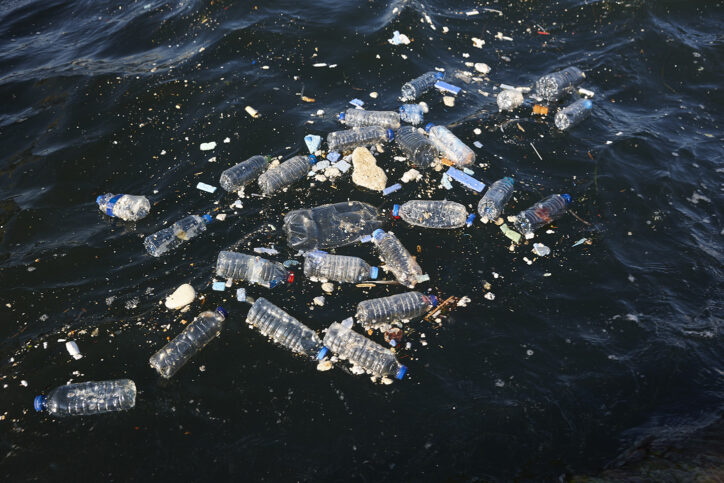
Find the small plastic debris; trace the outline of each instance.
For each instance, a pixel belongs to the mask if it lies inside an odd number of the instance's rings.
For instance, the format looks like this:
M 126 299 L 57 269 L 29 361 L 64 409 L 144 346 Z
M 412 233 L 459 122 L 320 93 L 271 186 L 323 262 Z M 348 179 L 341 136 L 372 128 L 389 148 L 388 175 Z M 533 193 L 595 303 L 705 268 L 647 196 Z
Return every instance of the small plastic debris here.
M 471 39 L 473 43 L 473 46 L 480 49 L 485 45 L 485 41 L 481 39 L 474 37 Z
M 439 80 L 435 83 L 434 87 L 441 91 L 452 93 L 453 95 L 457 95 L 460 91 L 462 89 L 458 87 L 448 83 L 441 80 Z
M 201 143 L 200 146 L 200 150 L 202 151 L 206 151 L 215 149 L 217 143 L 212 141 L 212 142 L 205 143 Z
M 422 283 L 430 280 L 430 276 L 427 274 L 422 274 L 424 275 L 419 275 L 416 277 L 417 283 Z
M 179 309 L 190 304 L 196 298 L 196 293 L 193 287 L 189 284 L 183 284 L 176 289 L 173 293 L 166 298 L 165 305 L 167 308 L 172 310 Z
M 330 370 L 333 366 L 332 362 L 328 359 L 324 359 L 317 364 L 317 370 L 322 372 Z
M 230 143 L 231 141 L 229 137 L 226 137 L 223 141 L 223 143 Z
M 393 37 L 390 39 L 388 39 L 388 42 L 393 45 L 407 45 L 411 42 L 409 38 L 404 34 L 400 34 L 399 30 L 393 32 Z
M 71 356 L 76 360 L 78 360 L 82 358 L 83 357 L 79 350 L 78 346 L 77 346 L 76 342 L 72 341 L 67 341 L 65 344 L 66 349 Z
M 216 187 L 202 182 L 199 182 L 196 187 L 197 189 L 210 193 L 214 193 L 217 189 Z
M 235 209 L 239 209 L 243 208 L 243 202 L 242 204 L 241 200 L 238 199 L 234 201 L 234 202 L 231 206 L 230 204 L 230 208 Z
M 295 266 L 297 266 L 301 263 L 299 261 L 290 259 L 283 262 L 283 267 L 284 265 L 287 269 L 288 268 Z
M 505 236 L 512 240 L 516 244 L 520 243 L 522 236 L 521 234 L 509 228 L 506 223 L 503 223 L 500 227 L 501 231 L 503 232 Z
M 422 174 L 420 172 L 413 168 L 404 173 L 401 179 L 402 183 L 407 183 L 413 181 L 417 181 L 421 179 L 422 178 Z
M 587 238 L 581 238 L 572 245 L 572 247 L 575 247 L 580 245 L 589 241 L 589 239 Z
M 442 187 L 450 191 L 453 187 L 451 183 L 450 178 L 447 174 L 443 174 L 442 178 L 441 179 L 441 183 Z
M 532 112 L 533 114 L 545 116 L 548 114 L 549 110 L 548 106 L 544 106 L 537 104 L 536 103 L 533 107 Z
M 488 74 L 491 70 L 490 66 L 484 63 L 475 63 L 474 67 L 476 71 L 480 72 L 484 74 Z
M 217 281 L 212 283 L 212 290 L 217 291 L 225 291 L 226 287 L 226 286 L 225 282 L 221 281 Z
M 477 192 L 481 192 L 485 187 L 484 183 L 470 176 L 459 170 L 454 167 L 450 167 L 446 173 L 446 175 L 462 184 L 467 187 Z
M 256 118 L 260 117 L 260 115 L 257 110 L 250 106 L 246 106 L 245 109 L 245 110 L 252 118 Z
M 491 301 L 495 299 L 495 295 L 491 292 L 487 292 L 484 296 L 484 298 Z
M 215 218 L 219 221 L 224 221 L 226 219 L 227 215 L 223 213 L 219 213 L 221 214 L 217 214 Z
M 364 103 L 363 101 L 357 98 L 350 100 L 349 103 L 355 106 L 360 108 L 363 107 Z
M 333 284 L 329 282 L 326 282 L 322 284 L 322 290 L 327 293 L 332 293 L 334 290 L 334 286 Z
M 534 243 L 532 251 L 537 255 L 540 256 L 545 256 L 549 255 L 551 251 L 550 248 L 545 245 L 541 243 Z
M 304 138 L 305 143 L 310 153 L 310 154 L 314 154 L 318 150 L 321 145 L 322 141 L 321 137 L 317 135 L 306 135 Z
M 385 188 L 382 192 L 383 195 L 386 196 L 402 188 L 401 184 L 397 183 L 395 184 Z
M 320 306 L 324 306 L 325 304 L 325 298 L 322 296 L 317 296 L 319 297 L 315 297 L 313 300 L 314 305 Z
M 279 251 L 273 248 L 259 247 L 255 247 L 253 250 L 255 253 L 262 254 L 276 255 L 279 254 Z
M 343 159 L 335 163 L 333 166 L 338 169 L 343 173 L 345 173 L 352 167 L 350 163 L 349 163 Z
M 454 107 L 455 103 L 455 97 L 451 96 L 444 96 L 443 98 L 443 102 L 445 106 L 450 107 Z
M 394 347 L 402 340 L 403 336 L 403 331 L 397 327 L 393 327 L 384 333 L 384 338 L 386 342 L 390 343 Z
M 312 67 L 318 68 L 323 67 L 327 67 L 327 63 L 316 63 L 312 65 L 314 66 Z
M 246 289 L 244 288 L 238 288 L 236 292 L 236 297 L 237 301 L 243 302 L 246 301 Z
M 483 147 L 483 145 L 482 143 L 478 141 L 474 141 L 473 144 L 475 147 L 479 149 Z
M 580 87 L 578 89 L 578 93 L 583 96 L 591 98 L 594 97 L 595 93 L 594 92 L 584 88 Z
M 317 101 L 313 98 L 305 96 L 301 96 L 301 100 L 304 102 L 313 103 Z
M 335 163 L 336 162 L 340 159 L 341 155 L 340 153 L 335 151 L 332 151 L 328 153 L 326 157 L 331 163 Z

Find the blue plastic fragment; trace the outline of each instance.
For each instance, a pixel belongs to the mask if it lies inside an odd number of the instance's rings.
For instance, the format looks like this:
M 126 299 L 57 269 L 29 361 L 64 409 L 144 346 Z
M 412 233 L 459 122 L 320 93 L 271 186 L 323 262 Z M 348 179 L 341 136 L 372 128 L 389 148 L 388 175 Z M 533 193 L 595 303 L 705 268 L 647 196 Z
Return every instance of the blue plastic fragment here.
M 402 188 L 401 184 L 397 183 L 395 184 L 385 188 L 382 192 L 384 196 L 388 195 Z
M 365 103 L 361 100 L 356 98 L 350 101 L 349 102 L 349 103 L 357 107 L 361 108 L 364 104 Z
M 213 282 L 212 287 L 213 290 L 216 291 L 225 291 L 226 287 L 225 282 L 221 281 L 215 281 L 217 282 Z
M 454 94 L 452 95 L 456 95 L 460 92 L 461 88 L 440 80 L 435 83 L 435 87 L 440 90 L 444 92 L 448 92 Z
M 476 179 L 453 167 L 450 167 L 446 173 L 449 177 L 457 181 L 467 187 L 477 192 L 481 192 L 485 187 L 484 183 Z
M 315 135 L 308 135 L 304 137 L 305 143 L 310 153 L 314 154 L 313 153 L 318 150 L 321 144 L 322 140 L 321 136 Z
M 334 163 L 338 161 L 340 159 L 341 155 L 340 153 L 335 151 L 332 151 L 328 153 L 326 157 L 330 162 Z

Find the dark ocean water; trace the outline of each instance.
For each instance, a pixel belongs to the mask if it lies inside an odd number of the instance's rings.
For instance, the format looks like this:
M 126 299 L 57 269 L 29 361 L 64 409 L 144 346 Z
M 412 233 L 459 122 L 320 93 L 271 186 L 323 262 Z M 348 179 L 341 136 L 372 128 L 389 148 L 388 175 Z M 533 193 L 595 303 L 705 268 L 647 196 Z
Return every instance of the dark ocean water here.
M 9 480 L 322 480 L 550 480 L 600 472 L 641 460 L 648 447 L 665 456 L 676 447 L 688 480 L 687 464 L 710 476 L 724 465 L 724 353 L 722 343 L 722 240 L 724 8 L 716 1 L 323 1 L 310 2 L 152 1 L 131 2 L 4 0 L 0 5 L 0 472 Z M 441 173 L 427 172 L 424 180 L 387 197 L 356 188 L 348 175 L 334 184 L 304 181 L 274 199 L 245 198 L 242 210 L 229 210 L 235 196 L 196 190 L 199 180 L 215 185 L 222 170 L 259 152 L 282 157 L 305 150 L 302 137 L 338 129 L 335 115 L 357 96 L 370 108 L 397 108 L 400 85 L 432 68 L 441 68 L 464 90 L 450 109 L 436 92 L 424 97 L 432 109 L 426 120 L 447 124 L 466 142 L 481 141 L 475 175 L 488 183 L 510 174 L 519 181 L 510 214 L 551 193 L 570 192 L 578 218 L 567 216 L 535 238 L 553 249 L 550 256 L 536 259 L 529 243 L 509 252 L 509 241 L 491 224 L 439 234 L 394 222 L 392 227 L 432 277 L 428 286 L 442 297 L 467 295 L 473 300 L 436 325 L 417 320 L 410 325 L 411 349 L 400 354 L 409 368 L 409 379 L 386 387 L 337 368 L 325 373 L 244 327 L 247 306 L 233 300 L 233 291 L 211 292 L 209 285 L 219 249 L 277 245 L 281 261 L 293 256 L 280 230 L 283 213 L 299 207 L 355 198 L 384 208 L 415 197 L 449 198 L 474 207 L 480 197 L 458 185 L 450 192 L 437 187 Z M 586 88 L 595 91 L 593 116 L 566 134 L 523 109 L 514 114 L 498 114 L 494 98 L 497 84 L 529 85 L 540 75 L 575 63 L 587 72 Z M 202 308 L 198 300 L 186 314 L 170 313 L 158 302 L 185 281 L 207 296 L 204 309 L 223 303 L 232 314 L 224 333 L 167 383 L 148 366 L 148 358 Z M 33 397 L 67 381 L 132 378 L 140 389 L 135 410 L 89 418 L 53 419 L 32 411 Z M 323 290 L 300 275 L 296 284 L 271 291 L 248 287 L 251 296 L 265 296 L 318 331 L 353 313 L 357 300 L 399 292 L 400 287 L 343 288 L 313 310 L 311 300 Z M 229 216 L 177 251 L 155 260 L 144 252 L 141 238 L 184 216 L 218 209 Z M 135 225 L 106 218 L 93 201 L 104 192 L 147 194 L 154 204 L 152 214 Z M 409 167 L 392 159 L 398 152 L 391 146 L 378 158 L 393 183 Z M 493 69 L 484 81 L 464 80 L 465 62 L 486 62 Z M 76 340 L 85 357 L 75 362 L 65 351 L 63 340 Z M 414 40 L 408 47 L 387 44 L 395 29 Z M 375 260 L 367 245 L 337 251 Z M 200 142 L 217 141 L 213 152 L 199 151 Z M 243 111 L 249 104 L 262 114 L 254 120 Z M 495 300 L 482 298 L 488 281 Z M 473 47 L 473 36 L 486 40 L 482 49 Z M 592 244 L 571 246 L 585 236 Z

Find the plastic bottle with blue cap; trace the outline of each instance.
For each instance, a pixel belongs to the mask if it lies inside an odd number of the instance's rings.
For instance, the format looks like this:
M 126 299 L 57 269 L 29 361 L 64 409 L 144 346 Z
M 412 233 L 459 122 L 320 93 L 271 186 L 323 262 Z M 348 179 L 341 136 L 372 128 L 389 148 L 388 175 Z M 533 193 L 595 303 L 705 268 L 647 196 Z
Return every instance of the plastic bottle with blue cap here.
M 393 377 L 401 381 L 408 369 L 398 361 L 393 352 L 351 329 L 351 324 L 345 324 L 334 322 L 327 330 L 323 340 L 324 346 L 316 355 L 319 360 L 323 359 L 329 351 L 336 354 L 340 359 L 348 361 L 355 366 L 376 377 Z
M 289 186 L 302 179 L 306 176 L 310 169 L 317 161 L 316 155 L 299 155 L 291 158 L 268 170 L 259 176 L 258 180 L 258 184 L 263 194 L 269 196 L 282 189 Z
M 495 220 L 501 216 L 504 208 L 512 196 L 514 191 L 514 180 L 510 177 L 505 177 L 496 181 L 492 184 L 478 204 L 477 209 L 483 223 L 487 223 L 492 220 Z
M 323 251 L 317 250 L 305 253 L 304 270 L 305 276 L 332 281 L 348 283 L 356 283 L 368 280 L 373 280 L 377 279 L 379 272 L 378 267 L 371 266 L 361 258 L 351 256 L 333 255 Z
M 171 226 L 147 236 L 144 240 L 144 246 L 147 252 L 154 257 L 158 257 L 179 246 L 183 243 L 195 237 L 206 230 L 206 225 L 214 219 L 208 213 L 202 216 L 194 215 L 187 216 L 178 221 Z
M 557 112 L 554 118 L 554 123 L 559 130 L 566 130 L 578 124 L 590 115 L 593 107 L 592 101 L 587 99 L 578 99 L 578 100 L 567 106 L 557 111 Z
M 137 221 L 145 217 L 150 213 L 151 205 L 148 199 L 144 196 L 123 194 L 119 195 L 109 193 L 97 197 L 96 202 L 101 212 L 109 216 L 119 218 L 126 221 Z
M 186 326 L 182 332 L 152 356 L 149 360 L 150 365 L 164 378 L 170 378 L 198 352 L 220 334 L 228 314 L 224 307 L 218 307 L 213 311 L 205 311 L 198 315 L 191 323 Z
M 444 73 L 440 72 L 430 71 L 404 84 L 401 89 L 401 101 L 406 102 L 414 100 L 434 87 L 436 82 L 444 78 Z
M 261 175 L 268 166 L 271 160 L 271 156 L 256 155 L 223 171 L 220 177 L 220 184 L 223 189 L 228 192 L 238 191 L 243 187 L 252 182 Z
M 409 288 L 413 288 L 423 277 L 423 271 L 415 259 L 392 232 L 386 232 L 380 229 L 376 229 L 372 234 L 372 242 L 375 246 L 381 260 L 385 263 L 387 270 L 391 271 L 398 282 L 403 285 Z
M 474 163 L 476 155 L 472 149 L 463 142 L 448 129 L 444 126 L 428 123 L 425 127 L 431 141 L 442 154 L 446 158 L 458 166 L 467 166 Z
M 315 359 L 323 348 L 321 340 L 314 331 L 263 297 L 259 297 L 254 302 L 247 315 L 246 323 L 257 330 L 263 335 L 269 337 L 277 343 L 296 353 L 304 355 Z
M 355 317 L 358 322 L 367 329 L 374 328 L 379 328 L 394 321 L 407 321 L 423 315 L 431 309 L 437 306 L 438 302 L 437 297 L 431 294 L 427 295 L 417 291 L 412 291 L 390 296 L 366 300 L 359 302 Z
M 357 109 L 349 109 L 345 112 L 340 113 L 339 118 L 340 121 L 351 127 L 379 126 L 384 128 L 397 129 L 400 127 L 400 114 L 393 111 L 372 111 Z
M 536 203 L 531 207 L 520 212 L 513 223 L 517 231 L 524 235 L 526 239 L 530 239 L 534 237 L 534 232 L 538 229 L 549 224 L 565 215 L 572 200 L 570 194 L 554 194 Z
M 426 228 L 441 229 L 453 229 L 465 226 L 469 226 L 475 216 L 470 217 L 465 206 L 457 202 L 445 200 L 411 200 L 401 205 L 393 204 L 392 215 L 395 218 L 401 218 L 406 222 L 412 225 Z
M 573 89 L 585 80 L 585 73 L 576 67 L 572 66 L 560 71 L 545 75 L 538 79 L 535 84 L 536 94 L 545 100 L 551 102 L 559 100 L 573 91 Z
M 342 152 L 349 151 L 357 147 L 369 146 L 393 140 L 395 136 L 392 129 L 379 126 L 368 126 L 341 131 L 330 132 L 327 137 L 328 150 Z
M 216 270 L 215 272 L 217 276 L 225 279 L 239 280 L 269 288 L 273 288 L 284 283 L 292 283 L 294 280 L 294 272 L 287 270 L 282 263 L 269 260 L 256 255 L 251 255 L 242 253 L 227 251 L 221 251 L 217 257 Z
M 36 412 L 45 412 L 50 415 L 61 417 L 70 416 L 85 416 L 132 409 L 135 405 L 136 395 L 136 387 L 134 381 L 127 379 L 104 381 L 89 381 L 64 385 L 54 388 L 45 395 L 39 395 L 34 398 L 33 405 Z

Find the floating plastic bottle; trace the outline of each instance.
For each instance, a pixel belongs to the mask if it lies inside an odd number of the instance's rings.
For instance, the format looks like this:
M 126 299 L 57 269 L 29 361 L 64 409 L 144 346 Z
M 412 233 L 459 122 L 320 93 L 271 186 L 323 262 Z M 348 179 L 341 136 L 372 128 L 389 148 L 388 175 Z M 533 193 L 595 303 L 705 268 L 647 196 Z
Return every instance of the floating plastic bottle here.
M 394 139 L 394 133 L 392 129 L 376 126 L 369 126 L 358 128 L 342 131 L 330 132 L 327 137 L 328 150 L 342 152 L 351 150 L 356 147 L 372 145 L 385 142 Z
M 228 314 L 222 307 L 217 307 L 216 311 L 206 311 L 200 314 L 177 336 L 152 356 L 149 360 L 150 365 L 164 378 L 170 378 L 198 352 L 220 334 L 225 320 Z
M 323 347 L 322 342 L 314 331 L 287 313 L 261 296 L 253 304 L 246 318 L 246 323 L 254 327 L 262 334 L 294 352 L 314 358 Z
M 569 93 L 585 79 L 585 73 L 576 67 L 571 66 L 560 71 L 546 75 L 537 80 L 535 86 L 537 95 L 542 98 L 550 102 L 559 100 L 565 95 Z
M 360 324 L 366 328 L 370 328 L 377 327 L 382 324 L 394 321 L 409 320 L 425 314 L 428 310 L 437 306 L 437 298 L 433 295 L 424 295 L 418 291 L 413 291 L 385 297 L 372 299 L 363 301 L 358 304 L 355 318 Z
M 438 154 L 437 148 L 434 146 L 427 136 L 423 134 L 417 129 L 410 126 L 403 126 L 397 131 L 396 142 L 411 164 L 423 168 L 427 168 L 432 166 L 436 163 Z
M 228 192 L 237 191 L 261 175 L 267 167 L 271 159 L 269 156 L 256 155 L 223 171 L 220 178 L 220 184 L 223 189 Z
M 269 196 L 305 177 L 309 171 L 311 166 L 317 162 L 317 158 L 313 155 L 308 155 L 304 156 L 300 155 L 289 159 L 261 174 L 257 181 L 263 194 Z
M 301 250 L 327 249 L 346 245 L 357 242 L 362 235 L 369 235 L 373 231 L 381 226 L 381 218 L 377 209 L 371 205 L 357 201 L 347 201 L 338 203 L 323 205 L 309 209 L 300 209 L 289 212 L 284 219 L 284 227 L 289 247 Z
M 497 219 L 502 213 L 505 206 L 512 196 L 514 189 L 514 180 L 509 177 L 505 177 L 493 183 L 478 204 L 477 210 L 483 223 L 488 223 L 488 221 Z
M 347 111 L 339 114 L 339 120 L 351 127 L 379 126 L 385 128 L 398 129 L 400 126 L 400 114 L 392 111 L 370 111 L 359 109 L 348 109 Z
M 360 334 L 352 330 L 351 318 L 341 324 L 336 322 L 330 325 L 323 340 L 324 348 L 316 355 L 319 360 L 323 359 L 329 351 L 337 354 L 341 359 L 345 359 L 369 373 L 377 377 L 392 376 L 399 380 L 403 378 L 407 370 L 406 366 L 400 364 L 392 351 L 380 345 Z
M 468 215 L 467 211 L 464 205 L 456 202 L 444 200 L 411 200 L 401 205 L 393 204 L 392 216 L 396 218 L 401 218 L 408 223 L 412 225 L 428 228 L 449 229 L 459 228 L 466 225 L 470 226 L 475 216 L 474 214 Z
M 127 379 L 105 381 L 91 381 L 60 386 L 52 390 L 46 395 L 36 396 L 34 400 L 34 409 L 38 412 L 46 412 L 51 415 L 58 416 L 75 416 L 90 415 L 131 409 L 135 406 L 136 388 L 134 381 Z
M 414 100 L 421 95 L 434 87 L 436 82 L 444 78 L 444 73 L 431 71 L 424 74 L 410 81 L 402 86 L 401 91 L 401 99 L 406 102 Z
M 402 285 L 412 288 L 418 283 L 423 274 L 422 270 L 414 258 L 392 232 L 386 232 L 380 229 L 376 229 L 372 235 L 372 241 L 376 247 L 380 257 L 388 269 Z
M 290 283 L 294 281 L 294 273 L 287 270 L 281 263 L 268 260 L 258 256 L 228 251 L 222 251 L 218 254 L 216 269 L 216 276 L 227 279 L 240 280 L 260 285 L 269 288 L 273 288 L 278 285 L 285 282 Z
M 416 125 L 422 124 L 424 119 L 424 115 L 428 112 L 425 106 L 421 104 L 403 104 L 399 109 L 399 113 L 401 121 L 407 122 L 411 124 Z
M 560 110 L 559 109 L 554 118 L 554 122 L 557 128 L 561 130 L 566 130 L 576 125 L 590 115 L 593 106 L 592 101 L 585 99 L 580 99 Z
M 116 217 L 128 221 L 137 221 L 147 216 L 152 208 L 149 201 L 145 196 L 129 195 L 125 194 L 119 195 L 110 194 L 101 195 L 97 197 L 96 201 L 101 211 L 109 216 Z
M 570 194 L 554 194 L 542 200 L 526 210 L 522 211 L 518 214 L 514 223 L 515 228 L 528 239 L 533 238 L 534 232 L 538 229 L 563 216 L 567 212 L 568 206 L 572 200 Z
M 475 160 L 475 152 L 465 144 L 450 131 L 446 127 L 430 123 L 426 125 L 425 130 L 429 133 L 429 137 L 432 143 L 442 152 L 445 157 L 454 163 L 459 166 L 466 166 L 472 164 Z
M 207 214 L 202 216 L 192 215 L 186 217 L 178 221 L 171 226 L 166 228 L 146 237 L 144 241 L 144 245 L 148 253 L 154 257 L 158 257 L 171 250 L 176 248 L 184 242 L 191 239 L 206 230 L 206 225 L 212 221 L 211 216 Z
M 516 89 L 503 89 L 497 96 L 497 103 L 500 111 L 511 111 L 515 109 L 520 106 L 524 102 L 524 98 L 522 93 Z
M 333 281 L 342 282 L 353 283 L 377 279 L 379 271 L 378 267 L 371 266 L 361 258 L 350 256 L 333 255 L 322 251 L 315 250 L 305 254 L 304 269 L 305 276 Z

